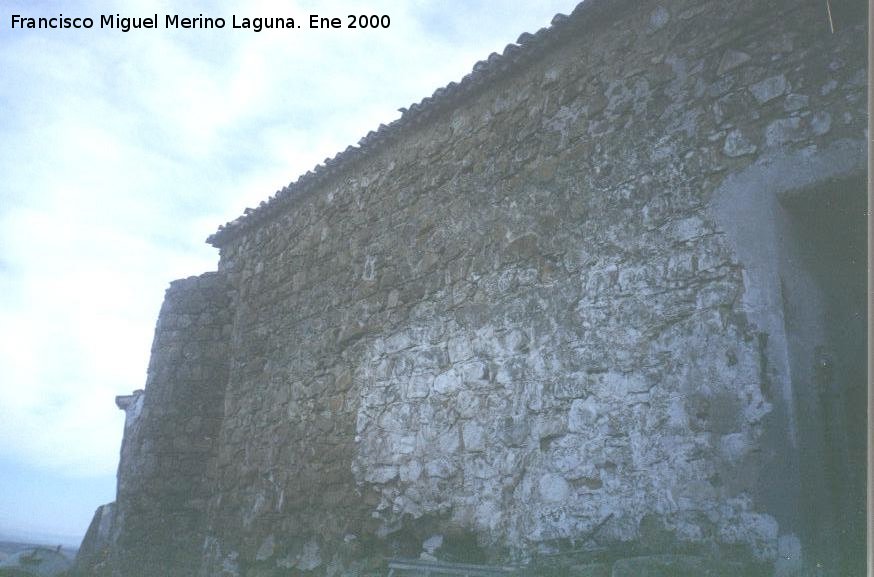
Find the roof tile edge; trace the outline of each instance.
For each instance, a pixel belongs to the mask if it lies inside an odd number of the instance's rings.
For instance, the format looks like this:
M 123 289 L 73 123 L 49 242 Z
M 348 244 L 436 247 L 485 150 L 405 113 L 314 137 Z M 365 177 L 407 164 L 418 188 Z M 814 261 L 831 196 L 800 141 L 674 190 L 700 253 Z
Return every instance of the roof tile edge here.
M 575 25 L 590 24 L 625 4 L 637 5 L 641 0 L 626 2 L 620 0 L 585 0 L 576 6 L 570 15 L 557 14 L 552 18 L 550 27 L 542 28 L 533 34 L 527 32 L 520 35 L 515 44 L 507 44 L 502 54 L 492 53 L 489 57 L 474 64 L 472 71 L 459 82 L 452 82 L 435 90 L 433 94 L 406 108 L 399 109 L 402 116 L 387 125 L 381 124 L 376 131 L 371 131 L 358 141 L 358 147 L 350 146 L 315 167 L 259 204 L 257 209 L 246 208 L 241 216 L 219 227 L 217 231 L 206 239 L 207 243 L 220 248 L 240 235 L 275 215 L 291 202 L 361 157 L 375 151 L 381 144 L 390 140 L 402 128 L 417 124 L 443 109 L 485 81 L 508 74 L 559 40 L 564 32 L 572 29 Z

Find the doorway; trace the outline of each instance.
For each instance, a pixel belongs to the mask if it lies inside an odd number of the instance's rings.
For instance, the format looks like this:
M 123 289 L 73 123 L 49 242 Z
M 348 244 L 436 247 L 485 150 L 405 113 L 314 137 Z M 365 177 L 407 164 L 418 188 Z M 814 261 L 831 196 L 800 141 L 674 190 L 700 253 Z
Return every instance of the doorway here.
M 827 575 L 863 575 L 865 570 L 867 391 L 867 194 L 864 176 L 831 181 L 808 190 L 794 191 L 779 200 L 790 219 L 781 278 L 787 339 L 789 343 L 793 389 L 798 419 L 802 514 L 809 559 Z

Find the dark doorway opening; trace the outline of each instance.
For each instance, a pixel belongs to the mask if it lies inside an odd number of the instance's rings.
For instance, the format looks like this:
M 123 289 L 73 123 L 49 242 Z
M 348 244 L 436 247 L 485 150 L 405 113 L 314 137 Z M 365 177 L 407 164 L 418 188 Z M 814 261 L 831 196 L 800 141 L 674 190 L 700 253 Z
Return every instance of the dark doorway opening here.
M 781 200 L 791 220 L 787 251 L 790 269 L 797 272 L 784 275 L 784 307 L 792 360 L 801 471 L 802 513 L 810 560 L 824 569 L 826 575 L 863 575 L 865 571 L 867 392 L 867 201 L 865 178 L 834 181 L 814 189 L 794 193 Z

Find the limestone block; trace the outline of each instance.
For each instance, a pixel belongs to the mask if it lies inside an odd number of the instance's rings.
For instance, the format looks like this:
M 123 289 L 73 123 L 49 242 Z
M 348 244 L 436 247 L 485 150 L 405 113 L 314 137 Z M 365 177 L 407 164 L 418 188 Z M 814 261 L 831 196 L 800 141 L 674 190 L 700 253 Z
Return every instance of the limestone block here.
M 442 395 L 450 394 L 455 392 L 460 387 L 462 383 L 459 377 L 453 369 L 439 374 L 434 378 L 432 388 L 435 393 Z
M 717 74 L 721 76 L 727 72 L 748 62 L 751 58 L 748 54 L 742 51 L 732 49 L 728 49 L 723 55 L 720 60 L 717 70 Z
M 584 433 L 590 431 L 594 426 L 600 415 L 603 410 L 603 406 L 592 397 L 584 399 L 577 399 L 572 402 L 568 418 L 568 428 L 571 432 L 580 433 Z
M 649 25 L 650 23 L 650 29 L 654 31 L 658 30 L 665 26 L 670 21 L 670 14 L 667 9 L 662 6 L 658 6 L 650 12 Z
M 566 481 L 560 476 L 552 474 L 546 474 L 541 476 L 538 485 L 538 494 L 546 503 L 556 503 L 564 501 L 568 496 L 570 492 L 570 487 Z
M 789 86 L 784 74 L 780 74 L 769 77 L 749 87 L 750 91 L 756 99 L 759 104 L 764 104 L 784 94 L 787 90 Z
M 755 153 L 758 147 L 740 130 L 736 129 L 729 132 L 726 137 L 723 148 L 723 152 L 728 156 L 733 157 L 737 157 Z
M 462 436 L 465 449 L 471 452 L 476 452 L 484 450 L 486 445 L 486 430 L 478 421 L 467 421 L 462 426 Z
M 804 138 L 804 134 L 801 126 L 801 120 L 797 117 L 792 117 L 775 120 L 766 127 L 764 133 L 765 143 L 770 147 L 776 147 L 791 142 L 796 142 Z
M 801 110 L 808 107 L 809 102 L 809 98 L 807 95 L 795 93 L 792 93 L 787 95 L 784 101 L 784 110 L 791 112 L 794 111 Z
M 831 128 L 831 116 L 829 112 L 825 111 L 816 111 L 809 120 L 811 129 L 815 135 L 820 136 L 827 134 Z

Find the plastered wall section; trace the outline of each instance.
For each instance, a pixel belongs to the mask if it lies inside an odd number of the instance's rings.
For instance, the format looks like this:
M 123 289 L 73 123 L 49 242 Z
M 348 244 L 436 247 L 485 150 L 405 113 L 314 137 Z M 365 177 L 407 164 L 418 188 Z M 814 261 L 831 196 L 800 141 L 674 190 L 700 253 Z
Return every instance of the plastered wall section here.
M 157 323 L 144 395 L 137 395 L 128 409 L 119 470 L 111 565 L 114 576 L 193 575 L 199 565 L 204 535 L 206 505 L 214 479 L 212 463 L 223 412 L 224 387 L 227 381 L 227 362 L 230 314 L 227 286 L 221 273 L 208 273 L 203 276 L 174 281 L 167 290 Z
M 804 2 L 679 2 L 648 3 L 581 29 L 576 38 L 402 136 L 301 199 L 287 212 L 223 245 L 220 268 L 235 288 L 227 392 L 207 522 L 204 566 L 209 574 L 237 574 L 256 567 L 333 571 L 372 546 L 369 535 L 382 537 L 389 553 L 415 555 L 430 533 L 466 529 L 490 554 L 521 558 L 588 534 L 600 522 L 596 542 L 634 541 L 652 521 L 678 542 L 708 542 L 744 550 L 760 560 L 775 561 L 792 528 L 791 502 L 792 468 L 781 478 L 765 472 L 792 443 L 791 376 L 774 363 L 781 357 L 761 335 L 770 327 L 744 299 L 757 288 L 713 209 L 716 193 L 729 176 L 781 153 L 810 154 L 835 145 L 859 148 L 865 139 L 865 28 L 830 34 L 820 7 Z

